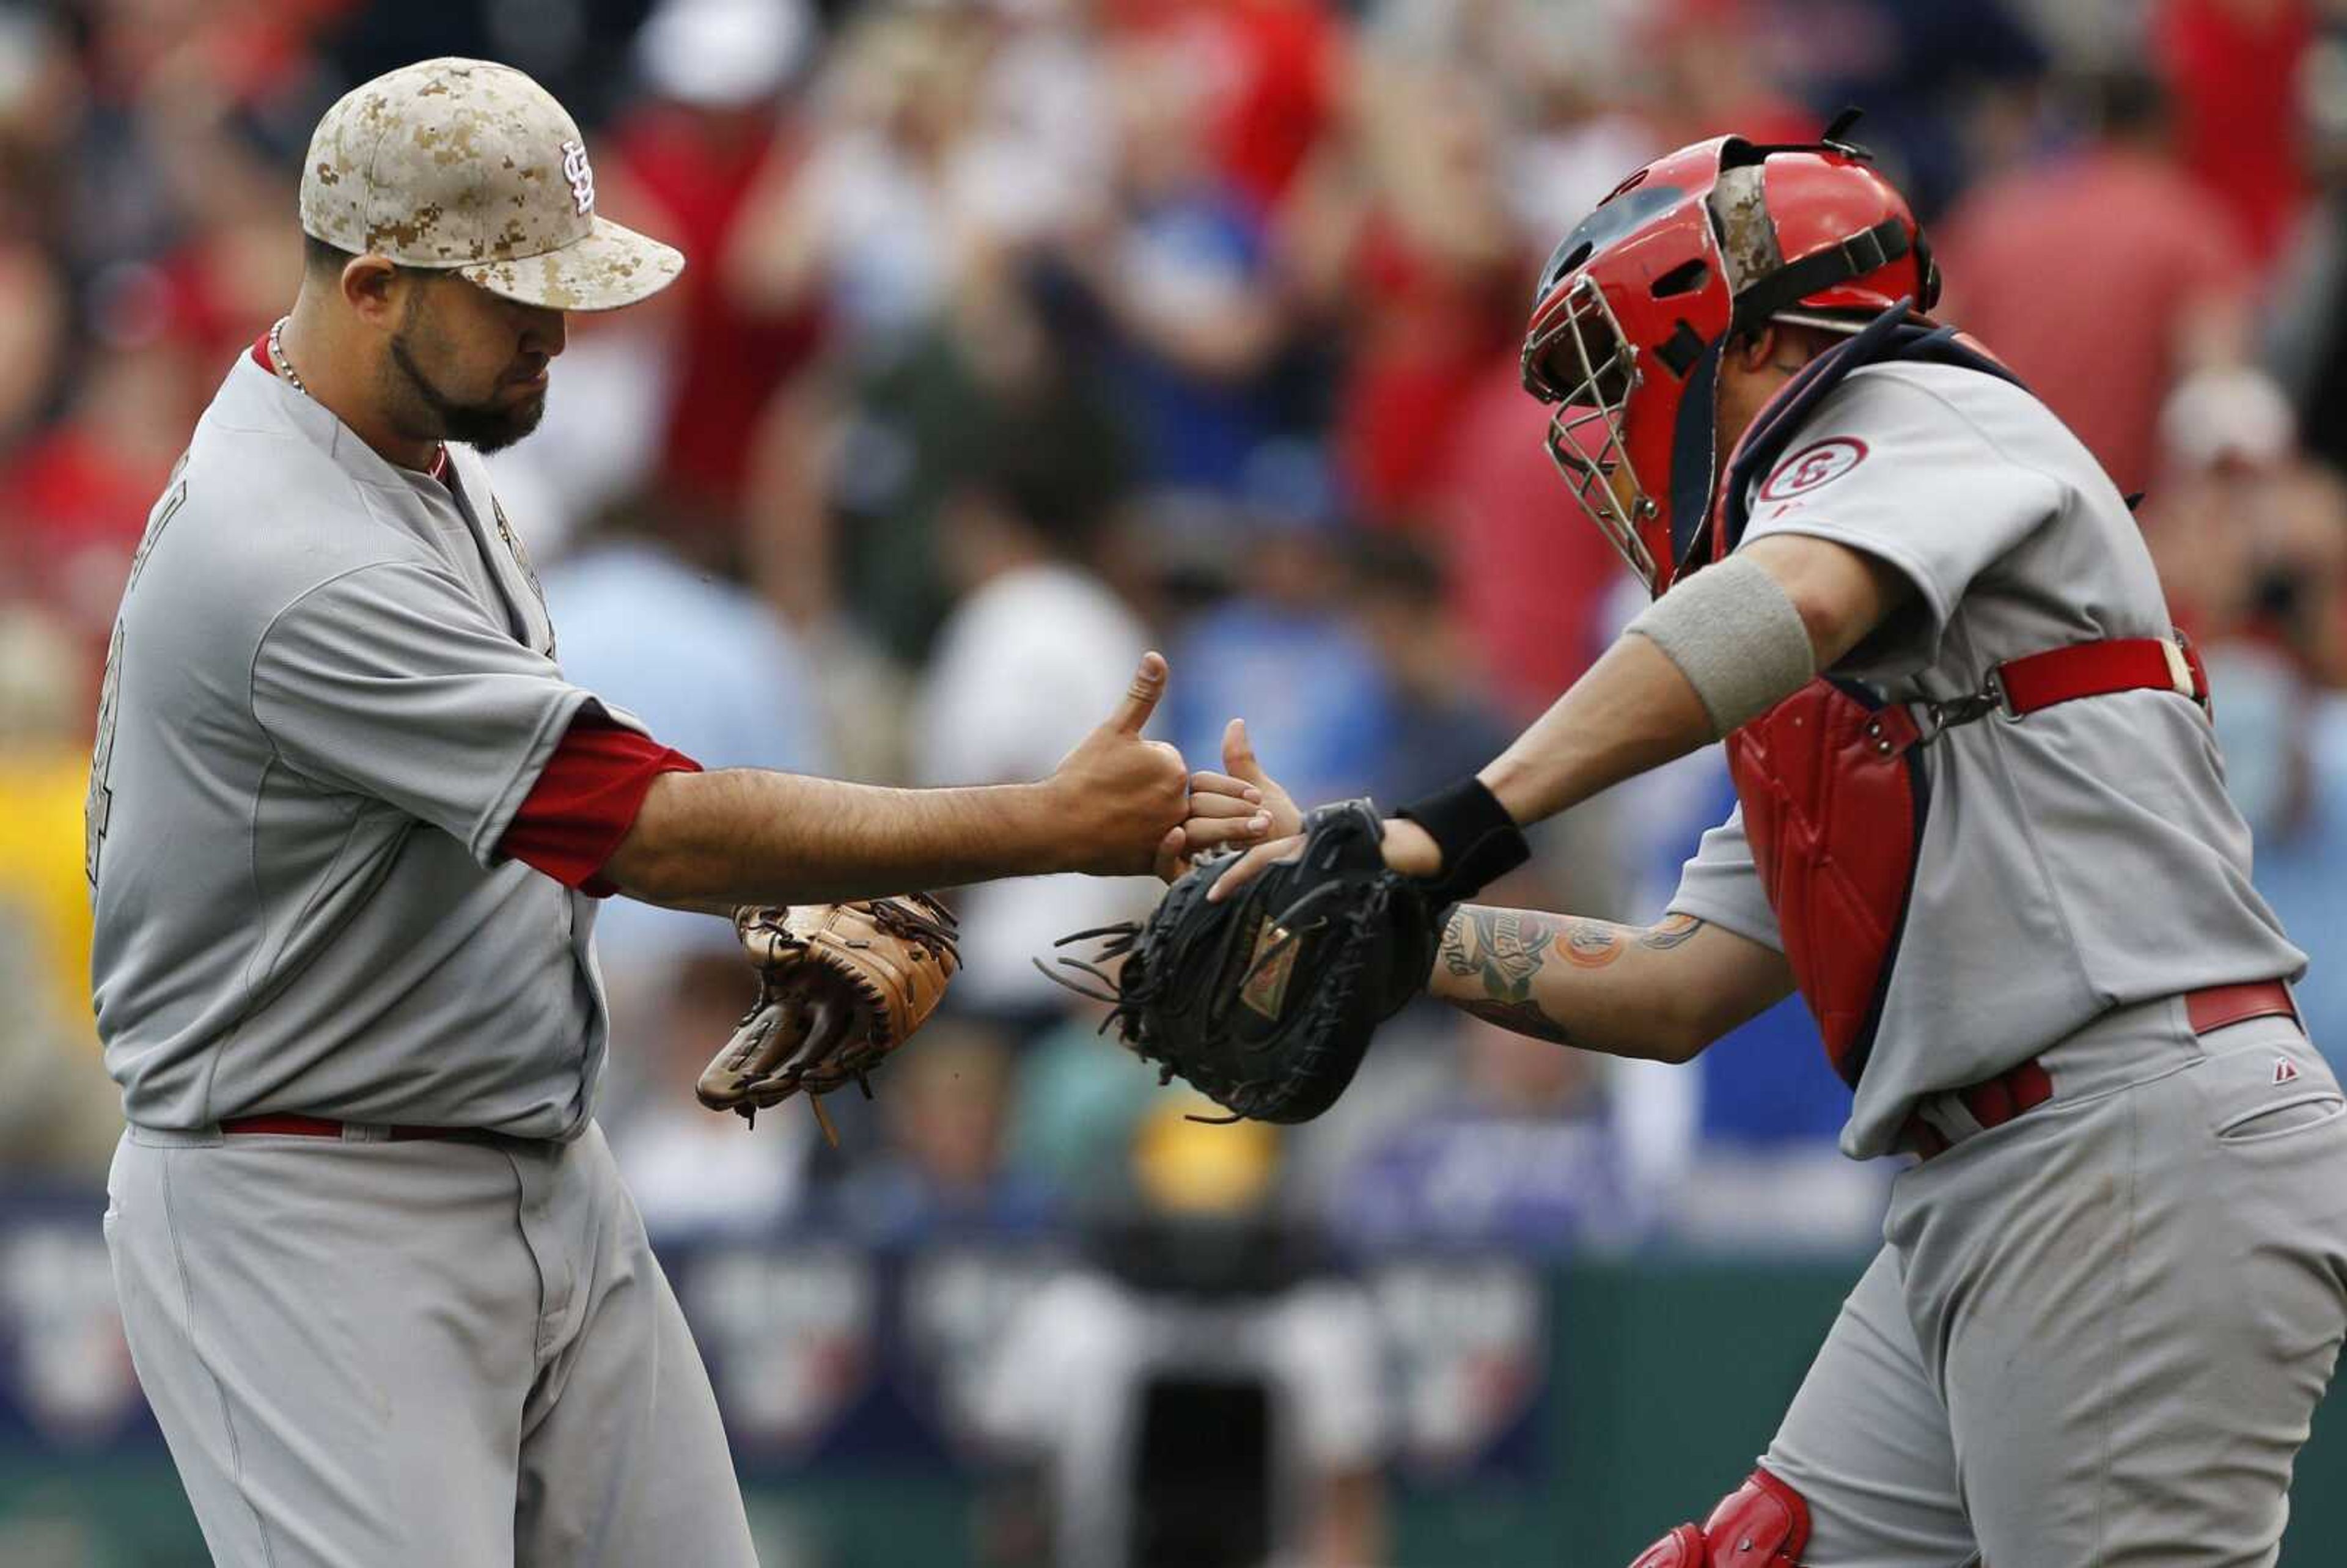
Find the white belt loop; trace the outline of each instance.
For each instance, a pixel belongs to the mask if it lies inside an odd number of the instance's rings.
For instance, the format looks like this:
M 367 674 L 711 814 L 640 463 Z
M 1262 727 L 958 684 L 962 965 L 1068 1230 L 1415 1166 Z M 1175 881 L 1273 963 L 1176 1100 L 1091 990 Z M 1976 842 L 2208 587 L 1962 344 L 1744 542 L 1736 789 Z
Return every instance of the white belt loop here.
M 126 1127 L 127 1135 L 132 1143 L 152 1147 L 168 1148 L 188 1148 L 218 1146 L 225 1142 L 225 1136 L 217 1123 L 192 1129 L 156 1129 L 130 1122 Z
M 2197 702 L 2201 698 L 2189 663 L 2182 648 L 2173 636 L 2158 639 L 2167 661 L 2173 688 L 2178 693 Z

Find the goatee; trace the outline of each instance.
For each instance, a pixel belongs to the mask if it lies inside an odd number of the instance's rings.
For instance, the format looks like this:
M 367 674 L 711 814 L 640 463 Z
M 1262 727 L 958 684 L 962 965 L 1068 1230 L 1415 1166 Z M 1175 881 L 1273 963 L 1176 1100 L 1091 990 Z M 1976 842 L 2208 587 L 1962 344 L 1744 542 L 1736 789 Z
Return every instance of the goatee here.
M 543 416 L 547 400 L 542 393 L 510 405 L 461 403 L 446 396 L 425 375 L 408 349 L 405 333 L 394 333 L 389 344 L 391 359 L 405 378 L 433 429 L 422 433 L 437 439 L 465 444 L 486 455 L 503 450 L 535 430 Z

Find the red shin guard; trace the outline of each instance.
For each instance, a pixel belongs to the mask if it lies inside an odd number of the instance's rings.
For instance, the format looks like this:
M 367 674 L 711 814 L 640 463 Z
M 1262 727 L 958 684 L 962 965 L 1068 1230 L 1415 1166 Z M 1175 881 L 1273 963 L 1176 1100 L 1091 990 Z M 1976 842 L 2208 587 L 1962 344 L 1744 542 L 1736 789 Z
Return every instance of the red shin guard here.
M 1797 1568 L 1810 1529 L 1806 1503 L 1793 1489 L 1765 1470 L 1757 1470 L 1737 1491 L 1723 1501 L 1702 1526 L 1680 1525 L 1635 1560 L 1630 1568 Z

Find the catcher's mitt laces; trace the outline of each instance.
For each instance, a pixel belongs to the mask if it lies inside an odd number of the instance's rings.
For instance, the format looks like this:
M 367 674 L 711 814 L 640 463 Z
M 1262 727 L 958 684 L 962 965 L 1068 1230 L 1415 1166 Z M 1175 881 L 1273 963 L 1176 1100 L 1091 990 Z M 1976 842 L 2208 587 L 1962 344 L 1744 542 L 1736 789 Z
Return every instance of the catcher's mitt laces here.
M 1053 942 L 1055 949 L 1081 941 L 1107 938 L 1094 962 L 1063 954 L 1055 960 L 1059 965 L 1098 979 L 1103 989 L 1097 990 L 1076 982 L 1047 967 L 1040 958 L 1030 958 L 1030 963 L 1050 981 L 1087 999 L 1112 1007 L 1110 1021 L 1113 1022 L 1125 1005 L 1120 981 L 1102 968 L 1100 963 L 1130 954 L 1137 941 L 1142 928 L 1139 922 L 1129 921 L 1072 933 Z

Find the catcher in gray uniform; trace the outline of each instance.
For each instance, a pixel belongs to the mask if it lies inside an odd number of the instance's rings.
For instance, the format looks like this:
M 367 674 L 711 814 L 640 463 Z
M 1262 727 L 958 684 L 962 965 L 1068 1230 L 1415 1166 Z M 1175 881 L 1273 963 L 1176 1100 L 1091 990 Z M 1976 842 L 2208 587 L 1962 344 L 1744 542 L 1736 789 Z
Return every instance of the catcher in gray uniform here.
M 2301 1030 L 2288 987 L 2305 964 L 2249 885 L 2250 835 L 2225 796 L 2200 668 L 2177 636 L 2127 504 L 2080 443 L 1985 351 L 1930 319 L 1937 277 L 1908 206 L 1834 129 L 1818 146 L 1762 148 L 1730 137 L 1684 149 L 1634 174 L 1559 246 L 1543 274 L 1522 358 L 1526 387 L 1556 409 L 1549 443 L 1575 495 L 1655 596 L 1592 671 L 1489 767 L 1382 825 L 1383 860 L 1401 883 L 1351 904 L 1434 927 L 1433 994 L 1527 1035 L 1622 1055 L 1680 1061 L 1798 986 L 1854 1100 L 1844 1152 L 1922 1157 L 1896 1179 L 1881 1251 L 1857 1285 L 1756 1471 L 1702 1522 L 1672 1529 L 1635 1568 L 2271 1564 L 2280 1551 L 2292 1464 L 2347 1329 L 2347 1121 L 2338 1083 Z M 1319 1104 L 1326 1086 L 1275 1092 L 1283 1062 L 1351 1063 L 1323 1039 L 1291 1055 L 1280 1025 L 1340 1016 L 1314 989 L 1348 967 L 1327 950 L 1377 922 L 1346 918 L 1359 814 L 1321 813 L 1292 837 L 1191 873 L 1212 890 L 1169 899 L 1134 953 L 1151 986 L 1190 954 L 1241 950 L 1257 916 L 1285 946 L 1242 966 L 1244 1007 L 1140 1005 L 1129 1028 L 1173 1070 L 1225 1060 L 1198 1020 L 1241 1016 L 1254 1045 L 1252 1102 Z M 1517 829 L 1714 739 L 1725 739 L 1740 808 L 1704 840 L 1662 922 L 1645 930 L 1455 902 L 1523 855 Z M 1248 909 L 1258 881 L 1313 916 L 1263 906 L 1220 948 L 1202 910 Z M 1298 820 L 1234 731 L 1226 767 L 1263 789 L 1283 830 Z
M 590 938 L 598 899 L 616 893 L 701 909 L 865 899 L 1012 874 L 1173 870 L 1184 848 L 1185 776 L 1177 753 L 1140 735 L 1167 674 L 1151 653 L 1121 705 L 1040 784 L 905 792 L 751 771 L 705 774 L 562 675 L 542 600 L 480 459 L 537 424 L 569 311 L 613 309 L 650 296 L 682 270 L 677 251 L 596 216 L 593 171 L 576 125 L 535 82 L 502 66 L 442 58 L 369 81 L 328 110 L 304 160 L 299 210 L 311 261 L 293 311 L 231 367 L 149 523 L 112 635 L 90 785 L 87 847 L 98 1029 L 130 1122 L 110 1173 L 106 1228 L 131 1352 L 213 1554 L 224 1564 L 750 1565 L 751 1539 L 708 1379 L 592 1117 L 609 1027 Z M 700 1088 L 705 1100 L 746 1110 L 868 1070 L 872 1032 L 900 1040 L 950 976 L 951 930 L 932 907 L 889 901 L 852 917 L 746 910 L 741 928 L 768 979 L 764 1004 Z M 1197 844 L 1247 831 L 1253 809 L 1196 824 Z

